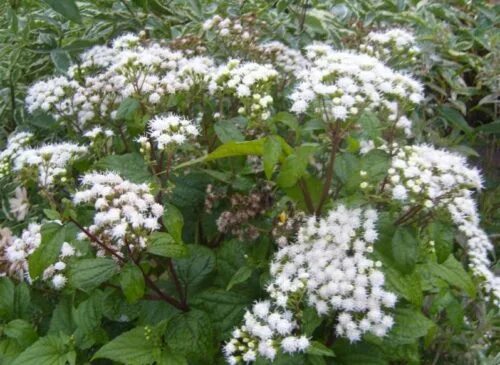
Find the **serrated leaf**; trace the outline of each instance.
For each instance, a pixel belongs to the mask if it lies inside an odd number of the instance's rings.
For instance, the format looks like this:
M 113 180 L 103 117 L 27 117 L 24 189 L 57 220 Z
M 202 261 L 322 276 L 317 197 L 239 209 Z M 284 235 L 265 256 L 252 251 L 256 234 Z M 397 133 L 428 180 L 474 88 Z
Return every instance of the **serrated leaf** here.
M 59 13 L 68 19 L 77 23 L 81 23 L 82 21 L 80 13 L 75 1 L 73 0 L 42 0 L 46 3 L 55 11 Z
M 394 320 L 395 324 L 388 334 L 387 341 L 396 344 L 411 344 L 419 338 L 424 337 L 431 328 L 436 324 L 417 310 L 405 308 L 396 309 Z
M 162 218 L 163 222 L 169 233 L 172 237 L 178 244 L 182 244 L 182 231 L 184 224 L 184 220 L 181 212 L 174 205 L 166 203 L 165 206 L 165 210 Z
M 102 314 L 102 297 L 98 291 L 88 299 L 79 304 L 73 315 L 74 321 L 80 331 L 84 334 L 89 334 L 93 331 L 100 326 Z
M 302 331 L 303 329 L 305 335 L 310 336 L 312 336 L 313 333 L 316 328 L 321 324 L 322 320 L 322 318 L 318 315 L 316 310 L 314 308 L 310 307 L 306 307 L 303 311 L 302 316 Z
M 174 260 L 174 264 L 181 284 L 190 291 L 194 290 L 202 283 L 215 268 L 215 256 L 213 252 L 206 247 L 197 245 L 187 245 L 189 254 L 189 257 Z
M 307 167 L 311 154 L 315 152 L 316 146 L 312 145 L 304 145 L 297 148 L 294 153 L 290 154 L 283 162 L 281 166 L 280 171 L 277 178 L 277 183 L 281 188 L 286 188 L 294 186 L 297 182 L 306 172 Z
M 75 365 L 76 359 L 76 354 L 72 348 L 68 344 L 68 337 L 62 336 L 49 335 L 38 340 L 19 355 L 11 365 L 71 365 Z
M 62 225 L 58 223 L 51 222 L 46 224 L 41 227 L 41 233 L 42 239 L 39 247 L 30 255 L 28 260 L 29 264 L 29 270 L 31 278 L 36 278 L 41 275 L 46 268 L 57 260 L 59 256 L 61 247 L 64 242 L 73 239 L 76 229 L 74 225 Z
M 177 243 L 170 234 L 162 232 L 154 232 L 149 236 L 148 240 L 148 244 L 147 251 L 152 254 L 165 257 L 177 258 L 181 258 L 186 256 L 188 252 L 186 245 Z
M 263 151 L 263 159 L 264 171 L 268 180 L 271 179 L 272 174 L 275 166 L 279 161 L 282 151 L 281 144 L 279 140 L 273 136 L 269 136 L 264 142 Z
M 138 327 L 120 335 L 99 349 L 94 356 L 93 359 L 103 358 L 123 363 L 129 365 L 137 365 L 152 364 L 155 360 L 155 354 L 157 357 L 160 350 L 152 339 L 147 339 L 146 334 L 145 327 Z
M 475 286 L 473 282 L 461 264 L 451 254 L 443 264 L 439 264 L 432 262 L 427 263 L 427 265 L 424 265 L 427 271 L 447 282 L 451 285 L 463 290 L 472 298 L 475 298 L 476 294 L 476 290 Z
M 474 130 L 469 125 L 461 113 L 455 109 L 447 106 L 441 106 L 437 108 L 439 112 L 443 118 L 455 127 L 467 133 L 470 133 Z
M 415 233 L 408 228 L 399 227 L 394 234 L 392 241 L 392 254 L 395 260 L 395 264 L 400 271 L 407 274 L 412 272 L 414 269 L 417 261 L 418 255 L 418 242 L 415 237 Z
M 99 170 L 109 170 L 117 173 L 122 177 L 135 183 L 149 183 L 155 180 L 154 179 L 150 172 L 146 163 L 141 155 L 137 153 L 130 153 L 122 155 L 109 155 L 97 161 L 94 167 Z
M 335 355 L 334 351 L 330 349 L 321 343 L 316 341 L 312 341 L 306 351 L 308 353 L 306 354 L 315 355 L 330 357 L 335 357 Z
M 233 141 L 244 141 L 245 139 L 244 135 L 243 135 L 234 121 L 230 120 L 223 120 L 215 123 L 214 126 L 214 130 L 218 137 L 221 142 L 225 143 Z
M 246 308 L 251 304 L 254 298 L 242 293 L 229 292 L 222 289 L 208 289 L 197 295 L 193 299 L 191 303 L 194 308 L 200 309 L 207 313 L 209 313 L 214 327 L 218 330 L 217 332 L 221 334 L 221 339 L 227 339 L 230 335 L 235 326 L 239 324 Z
M 14 311 L 14 306 L 15 286 L 9 278 L 5 277 L 0 277 L 0 317 L 4 319 L 10 318 Z
M 247 266 L 242 266 L 232 277 L 226 289 L 227 290 L 229 291 L 234 285 L 242 283 L 249 279 L 252 274 L 252 268 L 251 268 Z
M 120 273 L 119 278 L 120 285 L 127 300 L 131 303 L 135 302 L 140 299 L 144 296 L 145 288 L 145 284 L 144 277 L 141 270 L 135 265 L 131 264 L 127 264 L 122 268 Z
M 165 339 L 167 344 L 174 352 L 185 356 L 189 359 L 200 361 L 202 358 L 205 363 L 211 363 L 210 358 L 213 357 L 214 341 L 214 334 L 210 318 L 205 312 L 194 309 L 188 312 L 177 315 L 169 321 L 165 334 Z
M 4 326 L 3 331 L 4 335 L 10 338 L 15 340 L 22 348 L 26 348 L 34 342 L 35 342 L 38 336 L 32 324 L 24 320 L 19 319 L 15 319 Z
M 140 108 L 140 104 L 139 101 L 133 98 L 128 97 L 121 102 L 117 110 L 116 114 L 116 118 L 118 119 L 131 120 L 133 117 L 136 111 Z
M 116 262 L 109 258 L 104 258 L 100 258 L 82 259 L 70 265 L 69 274 L 69 283 L 72 287 L 80 289 L 84 291 L 89 291 L 95 288 L 115 275 L 118 270 Z
M 443 224 L 438 222 L 432 222 L 428 227 L 431 240 L 435 241 L 434 242 L 434 247 L 438 263 L 444 263 L 451 253 L 453 248 L 453 240 L 454 236 L 452 228 L 448 225 Z

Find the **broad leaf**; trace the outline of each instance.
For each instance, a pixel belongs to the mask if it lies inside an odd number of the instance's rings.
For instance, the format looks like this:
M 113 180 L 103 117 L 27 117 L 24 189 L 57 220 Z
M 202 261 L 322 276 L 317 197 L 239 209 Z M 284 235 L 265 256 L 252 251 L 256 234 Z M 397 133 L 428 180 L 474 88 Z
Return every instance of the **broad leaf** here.
M 188 312 L 179 314 L 170 320 L 165 335 L 165 339 L 167 344 L 175 353 L 183 355 L 190 359 L 199 361 L 203 359 L 205 363 L 212 363 L 210 360 L 213 356 L 215 341 L 214 342 L 213 330 L 209 316 L 203 311 L 193 309 Z
M 76 354 L 69 344 L 69 337 L 50 335 L 40 339 L 21 353 L 11 365 L 71 365 L 75 365 L 76 358 Z
M 185 257 L 188 251 L 186 245 L 177 243 L 170 234 L 162 232 L 154 232 L 149 236 L 148 240 L 148 244 L 147 251 L 152 254 L 165 257 L 178 258 Z
M 86 291 L 90 291 L 109 279 L 118 271 L 118 267 L 115 261 L 109 258 L 99 258 L 83 259 L 71 265 L 69 271 L 69 282 L 71 286 Z
M 141 365 L 153 363 L 160 352 L 160 349 L 153 339 L 149 338 L 148 333 L 145 327 L 137 327 L 116 337 L 110 342 L 101 347 L 94 356 L 93 359 L 105 358 L 111 360 L 123 363 L 129 365 Z
M 100 170 L 107 170 L 118 173 L 122 177 L 135 183 L 150 183 L 154 181 L 154 177 L 150 173 L 146 163 L 141 155 L 137 153 L 129 153 L 122 155 L 109 155 L 99 160 L 94 166 L 96 168 Z
M 394 258 L 396 266 L 401 272 L 406 273 L 410 273 L 414 270 L 418 257 L 418 242 L 413 231 L 408 228 L 404 228 L 400 227 L 396 231 L 392 239 L 392 254 Z
M 62 15 L 66 18 L 77 23 L 81 23 L 82 21 L 80 13 L 75 1 L 76 0 L 42 0 L 46 3 L 54 10 Z
M 122 268 L 119 277 L 120 285 L 124 293 L 127 300 L 132 303 L 142 298 L 144 294 L 145 290 L 145 284 L 144 277 L 141 270 L 135 265 L 129 263 Z

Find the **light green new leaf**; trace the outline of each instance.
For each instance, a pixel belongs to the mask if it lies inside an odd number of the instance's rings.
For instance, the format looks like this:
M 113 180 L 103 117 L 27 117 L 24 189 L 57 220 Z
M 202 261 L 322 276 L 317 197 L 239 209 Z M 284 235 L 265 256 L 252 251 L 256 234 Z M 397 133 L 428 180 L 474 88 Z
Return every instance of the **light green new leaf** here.
M 280 141 L 274 136 L 270 136 L 264 141 L 263 152 L 263 159 L 264 171 L 268 180 L 271 179 L 272 174 L 275 166 L 279 161 L 280 157 L 282 153 L 282 149 Z
M 184 224 L 184 219 L 181 212 L 176 207 L 171 204 L 166 203 L 165 206 L 165 210 L 162 218 L 163 222 L 169 233 L 177 244 L 182 244 L 182 232 Z
M 252 274 L 252 268 L 251 268 L 247 266 L 242 266 L 233 276 L 227 286 L 226 290 L 230 290 L 234 285 L 242 283 L 249 279 Z

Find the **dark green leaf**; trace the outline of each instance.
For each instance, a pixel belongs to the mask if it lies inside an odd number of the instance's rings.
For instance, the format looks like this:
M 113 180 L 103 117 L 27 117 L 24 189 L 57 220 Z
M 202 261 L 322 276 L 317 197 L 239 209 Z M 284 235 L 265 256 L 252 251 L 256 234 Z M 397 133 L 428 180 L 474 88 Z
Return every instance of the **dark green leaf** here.
M 16 340 L 19 345 L 23 348 L 25 348 L 32 344 L 38 337 L 33 325 L 26 321 L 20 319 L 16 319 L 8 323 L 3 329 L 4 334 L 8 337 Z
M 135 113 L 140 107 L 140 102 L 135 99 L 129 97 L 129 98 L 124 99 L 120 104 L 117 110 L 116 117 L 117 119 L 121 119 L 130 120 L 134 117 Z
M 59 49 L 55 49 L 50 52 L 50 54 L 51 58 L 57 70 L 63 73 L 66 73 L 71 64 L 71 59 L 69 55 L 65 50 Z
M 388 335 L 387 341 L 397 344 L 408 344 L 412 343 L 417 339 L 425 336 L 430 329 L 434 326 L 434 323 L 417 310 L 404 308 L 399 308 L 396 312 L 394 319 L 395 323 L 394 327 L 391 329 Z
M 95 168 L 102 170 L 109 170 L 117 173 L 122 177 L 135 183 L 149 183 L 155 180 L 150 173 L 146 163 L 141 155 L 137 153 L 130 153 L 122 155 L 110 155 L 101 159 L 95 164 Z
M 72 348 L 68 345 L 69 338 L 65 336 L 60 336 L 50 335 L 40 339 L 21 353 L 11 365 L 69 365 L 75 365 L 76 358 L 76 354 Z
M 434 246 L 438 262 L 439 263 L 443 263 L 448 257 L 451 254 L 453 246 L 453 240 L 454 236 L 452 228 L 448 225 L 443 224 L 438 222 L 434 222 L 429 225 L 429 231 L 431 240 L 434 241 Z
M 152 254 L 165 257 L 179 258 L 183 257 L 187 255 L 187 247 L 183 244 L 176 243 L 172 236 L 170 234 L 162 232 L 155 232 L 151 234 L 148 240 L 148 244 L 147 251 Z
M 135 265 L 131 264 L 126 264 L 122 269 L 119 277 L 120 285 L 128 301 L 132 303 L 142 298 L 144 294 L 145 290 L 145 283 L 143 275 L 141 270 Z
M 102 258 L 81 259 L 70 266 L 69 273 L 69 282 L 71 286 L 86 291 L 90 291 L 109 279 L 118 271 L 118 267 L 115 261 L 109 258 Z
M 451 254 L 443 264 L 439 264 L 432 262 L 427 263 L 427 265 L 424 265 L 426 271 L 429 272 L 447 282 L 451 285 L 463 290 L 472 298 L 475 298 L 476 294 L 476 290 L 475 286 L 473 282 L 461 264 Z
M 212 363 L 210 359 L 214 356 L 214 335 L 213 330 L 209 316 L 204 311 L 194 310 L 177 315 L 169 321 L 167 329 L 165 333 L 165 340 L 168 345 L 174 352 L 185 356 L 189 359 L 196 361 L 202 360 L 206 363 Z
M 160 349 L 151 338 L 149 338 L 148 333 L 145 327 L 138 327 L 120 335 L 99 349 L 92 359 L 104 358 L 130 365 L 137 365 L 152 364 L 159 355 Z
M 76 0 L 42 0 L 46 3 L 54 10 L 62 15 L 66 18 L 77 23 L 81 23 L 82 21 L 80 13 L 75 1 Z
M 226 143 L 232 141 L 244 141 L 245 139 L 244 135 L 243 135 L 234 121 L 230 120 L 217 121 L 218 122 L 214 124 L 214 128 L 215 132 L 222 143 Z
M 334 351 L 330 349 L 321 343 L 313 340 L 307 350 L 307 354 L 314 355 L 324 356 L 329 357 L 335 357 Z
M 252 268 L 251 268 L 247 266 L 242 266 L 233 276 L 227 286 L 226 290 L 230 290 L 234 285 L 242 283 L 249 279 L 252 274 Z
M 188 257 L 174 260 L 175 266 L 180 280 L 184 287 L 188 288 L 188 290 L 193 290 L 208 277 L 208 275 L 215 269 L 215 257 L 212 251 L 206 247 L 197 245 L 188 245 L 189 255 Z
M 399 227 L 396 231 L 392 239 L 392 254 L 395 260 L 395 264 L 400 271 L 404 273 L 410 273 L 414 270 L 418 257 L 418 242 L 413 231 L 408 228 L 403 228 Z
M 75 238 L 70 235 L 75 232 L 74 227 L 69 227 L 69 226 L 51 222 L 46 224 L 41 227 L 41 232 L 42 238 L 40 246 L 29 256 L 29 269 L 31 278 L 36 278 L 43 273 L 44 270 L 50 265 L 56 262 L 59 256 L 61 247 L 64 242 Z

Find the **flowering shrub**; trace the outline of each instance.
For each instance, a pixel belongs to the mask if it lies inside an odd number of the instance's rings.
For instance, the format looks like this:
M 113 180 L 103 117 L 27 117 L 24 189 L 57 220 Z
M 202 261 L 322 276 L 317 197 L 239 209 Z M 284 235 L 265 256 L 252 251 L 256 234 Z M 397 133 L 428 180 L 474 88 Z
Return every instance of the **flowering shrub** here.
M 327 39 L 307 39 L 298 46 L 279 41 L 256 14 L 238 17 L 214 15 L 181 36 L 159 36 L 150 31 L 126 32 L 85 50 L 54 75 L 46 74 L 29 86 L 24 102 L 26 112 L 51 124 L 40 129 L 20 126 L 8 136 L 0 155 L 0 179 L 10 190 L 4 200 L 5 219 L 0 230 L 0 318 L 2 322 L 0 362 L 8 364 L 263 364 L 369 364 L 470 363 L 495 356 L 491 317 L 497 316 L 500 303 L 500 279 L 495 273 L 495 247 L 483 227 L 476 197 L 486 183 L 480 170 L 458 152 L 435 145 L 419 127 L 426 109 L 431 106 L 421 71 L 427 51 L 410 29 L 399 27 L 362 30 L 339 50 Z M 461 336 L 461 344 L 451 342 L 452 336 Z

